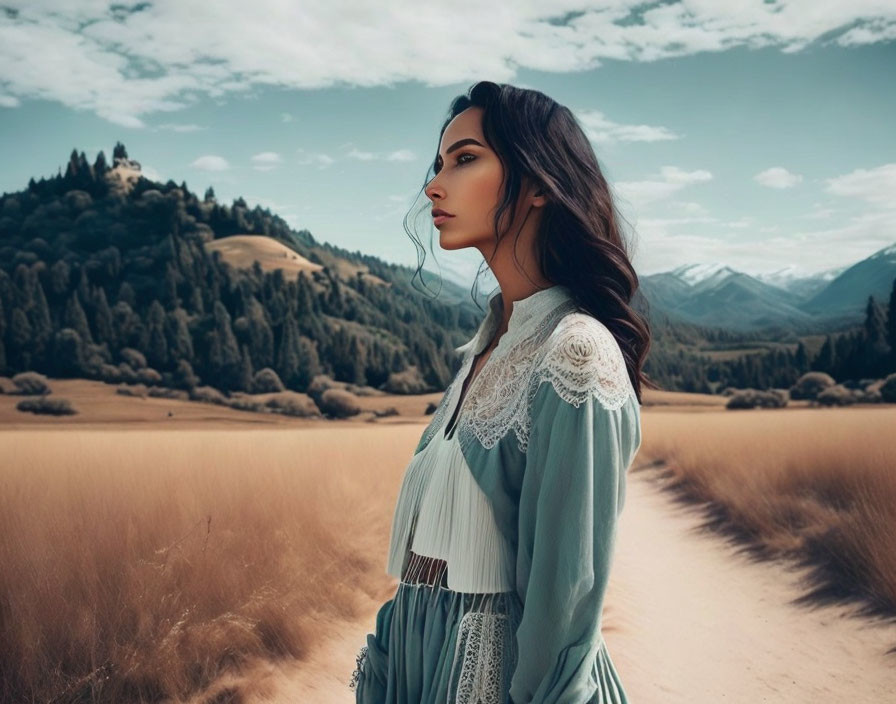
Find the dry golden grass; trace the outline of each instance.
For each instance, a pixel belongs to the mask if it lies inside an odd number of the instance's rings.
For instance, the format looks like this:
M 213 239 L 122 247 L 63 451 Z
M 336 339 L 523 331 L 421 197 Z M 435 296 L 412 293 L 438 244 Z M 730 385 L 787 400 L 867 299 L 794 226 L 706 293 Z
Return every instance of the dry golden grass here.
M 0 699 L 4 701 L 131 701 L 181 698 L 203 689 L 227 668 L 283 656 L 302 658 L 334 620 L 355 618 L 369 610 L 369 600 L 384 598 L 390 586 L 383 550 L 401 474 L 423 427 L 397 425 L 389 427 L 236 431 L 13 431 L 0 433 L 0 455 L 4 458 L 0 496 L 0 643 Z
M 0 565 L 0 701 L 131 701 L 187 698 L 202 691 L 225 671 L 280 658 L 306 658 L 334 622 L 369 617 L 371 604 L 387 598 L 395 584 L 384 572 L 389 529 L 400 478 L 427 419 L 397 416 L 371 423 L 313 422 L 282 417 L 259 427 L 254 414 L 161 399 L 147 401 L 114 395 L 114 388 L 94 382 L 55 382 L 70 396 L 83 392 L 84 424 L 77 427 L 54 419 L 27 419 L 32 425 L 0 433 Z M 896 447 L 894 406 L 718 412 L 685 395 L 645 393 L 644 445 L 636 464 L 652 459 L 667 462 L 672 482 L 690 499 L 705 502 L 713 525 L 761 547 L 762 554 L 809 558 L 818 566 L 815 599 L 860 595 L 882 611 L 896 604 Z M 102 420 L 124 417 L 134 430 L 103 430 Z M 409 397 L 403 411 L 421 413 L 424 397 Z M 174 416 L 189 429 L 176 430 L 166 408 L 180 408 Z M 378 397 L 368 403 L 392 405 L 390 398 Z
M 706 502 L 707 524 L 734 537 L 756 556 L 793 558 L 813 567 L 810 588 L 804 601 L 834 602 L 858 597 L 866 614 L 896 614 L 896 432 L 896 406 L 746 411 L 693 415 L 659 411 L 645 415 L 645 440 L 640 455 L 666 463 L 669 485 L 687 501 Z

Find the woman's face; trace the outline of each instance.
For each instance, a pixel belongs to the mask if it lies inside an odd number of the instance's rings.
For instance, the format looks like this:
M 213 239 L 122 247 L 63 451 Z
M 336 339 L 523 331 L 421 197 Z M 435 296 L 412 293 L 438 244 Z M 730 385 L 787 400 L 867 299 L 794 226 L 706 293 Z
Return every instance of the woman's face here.
M 440 233 L 440 247 L 450 250 L 474 246 L 486 253 L 494 249 L 494 217 L 502 192 L 503 167 L 497 155 L 487 144 L 482 131 L 482 108 L 470 107 L 457 115 L 448 125 L 444 131 L 434 167 L 436 174 L 424 190 L 434 209 L 439 208 L 452 215 L 436 226 Z

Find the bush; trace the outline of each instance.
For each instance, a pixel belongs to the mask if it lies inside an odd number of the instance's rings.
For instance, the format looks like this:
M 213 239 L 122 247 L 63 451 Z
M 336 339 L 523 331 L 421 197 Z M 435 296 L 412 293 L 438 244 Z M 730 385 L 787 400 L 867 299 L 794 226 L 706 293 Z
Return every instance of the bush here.
M 749 389 L 739 390 L 730 397 L 725 407 L 731 410 L 755 408 L 756 407 L 779 408 L 787 406 L 788 400 L 788 395 L 786 391 L 777 389 L 763 390 Z
M 339 389 L 328 389 L 321 394 L 318 405 L 323 413 L 336 418 L 342 418 L 356 415 L 362 411 L 355 396 L 349 392 Z
M 153 387 L 148 390 L 148 396 L 181 400 L 188 400 L 189 396 L 188 392 L 184 390 L 167 388 L 165 387 Z
M 121 362 L 118 366 L 119 372 L 119 381 L 124 383 L 135 384 L 139 382 L 139 379 L 137 374 L 129 364 L 125 362 Z
M 401 394 L 414 394 L 425 393 L 429 390 L 429 386 L 424 380 L 419 370 L 416 366 L 412 366 L 400 372 L 390 374 L 386 382 L 382 385 L 382 389 L 390 393 Z
M 31 371 L 26 371 L 14 375 L 12 379 L 18 393 L 25 395 L 43 395 L 51 393 L 47 377 L 39 373 Z
M 134 370 L 145 368 L 147 364 L 145 357 L 141 352 L 133 348 L 123 348 L 119 351 L 123 361 L 127 363 Z
M 162 377 L 160 373 L 154 369 L 148 367 L 137 370 L 136 375 L 138 380 L 142 383 L 148 386 L 157 385 L 161 383 Z
M 291 416 L 302 417 L 321 417 L 320 410 L 312 399 L 308 395 L 292 391 L 285 391 L 270 395 L 265 402 L 265 406 L 272 411 L 278 413 Z
M 133 386 L 129 386 L 121 383 L 116 390 L 116 394 L 121 395 L 134 397 L 145 398 L 147 394 L 147 389 L 144 385 L 140 384 Z
M 237 410 L 265 413 L 270 411 L 263 401 L 254 398 L 250 395 L 240 394 L 241 395 L 230 398 L 227 405 Z
M 848 388 L 841 384 L 837 384 L 821 391 L 818 395 L 816 399 L 819 404 L 827 406 L 843 406 L 852 404 L 856 402 L 856 396 L 853 390 Z
M 896 403 L 896 373 L 888 375 L 879 389 L 882 400 L 888 403 Z
M 228 399 L 218 390 L 209 386 L 199 386 L 189 390 L 189 396 L 190 400 L 221 405 L 229 405 Z
M 255 393 L 274 393 L 284 391 L 285 387 L 278 375 L 272 368 L 263 368 L 255 373 L 252 382 L 252 388 Z
M 790 395 L 793 400 L 815 400 L 821 391 L 832 386 L 837 382 L 828 374 L 821 372 L 808 372 L 800 377 L 797 381 L 790 389 Z
M 438 408 L 438 404 L 433 402 L 429 402 L 425 410 L 425 415 L 430 415 L 434 413 Z
M 173 381 L 175 386 L 180 389 L 190 390 L 200 384 L 200 379 L 195 373 L 190 363 L 184 359 L 180 359 L 173 375 Z
M 16 407 L 19 411 L 31 412 L 37 414 L 62 415 L 72 415 L 77 413 L 68 399 L 56 397 L 43 397 L 24 399 L 19 402 Z

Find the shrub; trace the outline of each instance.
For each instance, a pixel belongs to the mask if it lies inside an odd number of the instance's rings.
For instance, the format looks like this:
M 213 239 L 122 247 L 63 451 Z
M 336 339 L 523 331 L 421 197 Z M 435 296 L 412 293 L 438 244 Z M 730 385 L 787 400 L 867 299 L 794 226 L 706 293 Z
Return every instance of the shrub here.
M 134 384 L 139 382 L 138 375 L 130 365 L 126 362 L 122 362 L 118 365 L 119 373 L 119 381 L 125 383 Z
M 278 375 L 273 369 L 266 367 L 256 372 L 252 381 L 252 385 L 254 393 L 274 393 L 284 391 L 285 387 Z
M 816 399 L 819 404 L 827 406 L 835 405 L 840 406 L 849 405 L 855 403 L 857 399 L 853 391 L 841 384 L 837 384 L 823 390 L 818 394 Z
M 790 389 L 790 395 L 793 400 L 815 400 L 820 392 L 829 387 L 833 386 L 836 382 L 831 376 L 825 373 L 824 372 L 809 372 L 801 376 L 797 381 Z
M 433 402 L 429 402 L 425 410 L 425 415 L 430 415 L 434 413 L 438 408 L 438 404 Z
M 147 364 L 145 357 L 141 352 L 133 348 L 126 347 L 120 350 L 120 355 L 124 361 L 133 369 L 137 370 L 138 369 L 145 368 Z
M 116 390 L 116 394 L 121 395 L 134 397 L 145 398 L 147 394 L 147 388 L 142 384 L 133 386 L 129 386 L 121 383 Z
M 15 385 L 17 393 L 27 395 L 43 395 L 51 393 L 47 377 L 39 373 L 31 371 L 25 371 L 12 376 L 12 380 Z
M 778 408 L 786 406 L 788 402 L 788 396 L 786 391 L 776 389 L 764 390 L 749 389 L 739 390 L 730 397 L 725 407 L 730 410 L 745 409 L 759 407 Z
M 153 387 L 148 390 L 148 396 L 181 400 L 188 400 L 189 396 L 188 392 L 184 390 L 161 387 Z
M 160 373 L 154 369 L 148 367 L 137 370 L 136 375 L 138 380 L 148 386 L 161 384 L 162 378 Z
M 96 377 L 100 380 L 107 383 L 117 383 L 122 381 L 122 373 L 119 367 L 109 364 L 104 363 L 99 365 Z
M 285 391 L 270 395 L 265 402 L 266 407 L 272 411 L 278 413 L 291 416 L 304 417 L 320 417 L 321 413 L 314 401 L 308 395 L 292 391 Z
M 30 412 L 37 414 L 62 415 L 72 415 L 77 413 L 68 399 L 56 397 L 43 397 L 24 399 L 17 404 L 16 410 Z
M 887 375 L 879 389 L 882 400 L 888 403 L 896 403 L 896 373 Z
M 195 373 L 190 363 L 184 359 L 180 359 L 173 375 L 173 383 L 177 388 L 189 390 L 200 384 L 200 379 Z
M 341 418 L 357 415 L 361 410 L 356 397 L 349 392 L 339 389 L 328 389 L 321 394 L 318 405 L 323 413 L 332 417 Z
M 208 403 L 212 403 L 222 405 L 229 405 L 228 400 L 221 392 L 214 388 L 209 386 L 197 386 L 189 391 L 189 397 L 191 400 Z
M 416 394 L 428 392 L 429 387 L 424 380 L 419 370 L 416 366 L 412 366 L 400 372 L 390 374 L 386 382 L 382 385 L 382 389 L 390 393 L 403 394 Z
M 264 413 L 269 411 L 264 402 L 254 398 L 250 395 L 241 395 L 230 398 L 227 405 L 235 409 L 239 410 Z

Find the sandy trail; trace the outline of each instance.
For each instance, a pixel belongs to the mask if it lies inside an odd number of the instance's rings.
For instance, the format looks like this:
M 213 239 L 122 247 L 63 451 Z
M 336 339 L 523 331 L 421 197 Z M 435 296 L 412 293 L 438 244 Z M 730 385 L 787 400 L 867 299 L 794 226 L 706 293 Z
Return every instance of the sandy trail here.
M 800 608 L 788 602 L 801 594 L 800 573 L 775 562 L 753 563 L 720 537 L 700 531 L 698 511 L 675 503 L 660 487 L 654 470 L 631 472 L 604 617 L 604 635 L 632 704 L 714 703 L 753 704 L 760 702 L 804 703 L 839 702 L 858 704 L 896 701 L 896 657 L 884 654 L 896 641 L 896 627 L 849 616 L 851 607 Z M 378 604 L 373 602 L 368 620 L 331 629 L 326 643 L 311 661 L 288 671 L 272 670 L 265 678 L 270 698 L 247 697 L 246 701 L 310 702 L 347 704 L 355 700 L 346 683 L 353 669 L 355 653 L 369 630 Z

